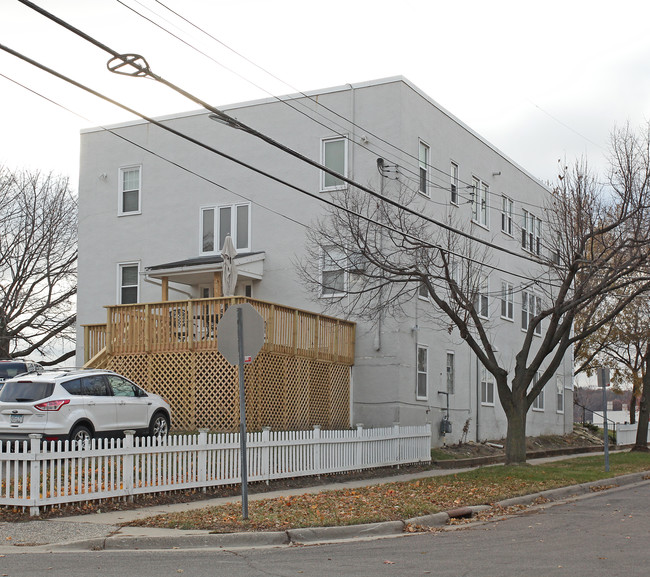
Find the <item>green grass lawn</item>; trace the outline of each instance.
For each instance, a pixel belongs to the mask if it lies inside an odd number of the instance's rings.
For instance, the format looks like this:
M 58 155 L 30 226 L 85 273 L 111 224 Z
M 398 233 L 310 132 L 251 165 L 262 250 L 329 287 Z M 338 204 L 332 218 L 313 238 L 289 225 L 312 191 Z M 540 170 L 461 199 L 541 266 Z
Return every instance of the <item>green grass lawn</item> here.
M 478 468 L 472 471 L 405 482 L 396 482 L 353 489 L 346 489 L 254 501 L 249 502 L 249 520 L 242 521 L 240 502 L 191 511 L 157 516 L 130 523 L 132 525 L 185 529 L 200 529 L 222 532 L 274 530 L 314 526 L 334 526 L 405 519 L 464 506 L 495 503 L 504 499 L 554 488 L 603 479 L 634 472 L 650 470 L 650 454 L 638 453 L 616 453 L 610 455 L 610 471 L 605 473 L 603 455 L 574 458 L 543 464 L 519 466 L 495 466 Z

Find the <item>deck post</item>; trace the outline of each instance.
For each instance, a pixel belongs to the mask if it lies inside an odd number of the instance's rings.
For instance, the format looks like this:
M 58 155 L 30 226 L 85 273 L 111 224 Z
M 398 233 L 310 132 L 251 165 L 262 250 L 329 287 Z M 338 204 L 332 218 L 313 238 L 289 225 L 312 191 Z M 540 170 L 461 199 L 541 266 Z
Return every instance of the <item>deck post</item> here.
M 297 356 L 298 344 L 298 330 L 299 318 L 299 314 L 298 310 L 295 310 L 294 313 L 293 339 L 293 354 Z
M 145 352 L 149 353 L 151 349 L 151 343 L 150 345 L 151 337 L 151 321 L 150 323 L 151 314 L 150 305 L 145 303 L 144 315 L 145 313 L 144 326 L 144 337 L 145 341 L 144 344 L 144 348 Z
M 108 355 L 112 354 L 113 350 L 113 340 L 112 335 L 113 331 L 112 324 L 112 320 L 111 307 L 106 307 L 107 309 L 106 337 L 106 351 Z
M 213 272 L 213 294 L 215 298 L 222 297 L 222 278 L 220 272 Z
M 337 318 L 336 323 L 336 328 L 334 338 L 334 362 L 338 362 L 339 360 L 339 334 L 341 329 L 339 320 Z
M 90 326 L 84 326 L 84 351 L 83 360 L 84 366 L 90 358 Z
M 275 332 L 275 305 L 271 304 L 269 312 L 269 316 L 267 330 L 266 335 L 266 344 L 268 352 L 272 352 L 276 350 L 275 347 L 276 343 Z

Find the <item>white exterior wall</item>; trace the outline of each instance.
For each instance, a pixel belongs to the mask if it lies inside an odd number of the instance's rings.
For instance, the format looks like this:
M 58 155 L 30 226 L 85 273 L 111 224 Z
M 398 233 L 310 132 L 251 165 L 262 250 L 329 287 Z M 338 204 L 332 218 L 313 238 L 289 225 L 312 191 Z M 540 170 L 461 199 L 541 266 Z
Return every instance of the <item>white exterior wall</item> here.
M 79 214 L 79 270 L 78 325 L 106 322 L 104 306 L 118 302 L 118 263 L 139 262 L 141 268 L 199 256 L 199 209 L 203 205 L 242 202 L 241 194 L 253 203 L 251 209 L 252 250 L 265 252 L 263 280 L 253 283 L 253 297 L 318 312 L 323 303 L 311 300 L 297 276 L 294 264 L 305 242 L 305 228 L 292 220 L 307 223 L 325 210 L 319 202 L 143 122 L 115 127 L 119 134 L 224 187 L 220 188 L 101 129 L 82 133 Z M 431 187 L 431 199 L 422 199 L 422 210 L 436 219 L 445 220 L 449 213 L 472 234 L 522 253 L 519 237 L 510 238 L 500 231 L 500 194 L 506 194 L 515 200 L 515 225 L 519 225 L 522 202 L 540 205 L 548 192 L 539 183 L 402 78 L 318 92 L 318 104 L 306 101 L 307 107 L 324 115 L 320 122 L 347 126 L 337 129 L 358 143 L 365 135 L 364 147 L 348 144 L 349 177 L 378 189 L 377 156 L 402 166 L 415 166 L 420 138 L 430 146 L 430 164 L 448 173 L 451 160 L 459 164 L 461 183 L 475 176 L 490 184 L 489 230 L 471 224 L 471 205 L 449 206 L 449 190 Z M 479 390 L 477 360 L 454 330 L 450 335 L 431 320 L 432 304 L 415 298 L 405 318 L 384 320 L 379 351 L 375 350 L 376 328 L 358 323 L 356 361 L 353 370 L 353 422 L 366 426 L 433 424 L 435 445 L 444 440 L 436 435 L 447 401 L 438 391 L 444 386 L 446 351 L 456 353 L 456 391 L 449 399 L 453 433 L 445 441 L 457 442 L 467 417 L 471 419 L 468 439 L 503 438 L 507 426 L 495 392 L 495 406 L 483 406 L 476 400 Z M 170 116 L 166 122 L 176 129 L 293 184 L 318 194 L 320 172 L 247 134 L 209 120 L 207 112 Z M 321 139 L 337 135 L 334 131 L 310 121 L 285 104 L 271 99 L 224 108 L 229 114 L 319 162 Z M 502 361 L 511 366 L 524 334 L 520 328 L 521 296 L 515 293 L 514 322 L 501 320 L 498 293 L 504 273 L 490 273 L 490 324 Z M 572 430 L 572 361 L 569 354 L 561 370 L 566 389 L 564 413 L 556 412 L 554 382 L 546 386 L 545 410 L 529 412 L 528 434 L 563 433 Z M 142 165 L 141 215 L 118 216 L 118 169 L 132 165 Z M 416 400 L 416 348 L 419 343 L 429 348 L 429 392 L 427 400 Z M 489 263 L 503 270 L 529 275 L 531 263 L 493 250 Z M 161 288 L 140 278 L 140 302 L 160 301 Z M 170 285 L 170 299 L 189 298 L 188 286 L 177 286 L 186 293 L 171 290 L 177 285 Z M 429 178 L 448 188 L 449 178 L 432 170 Z M 362 128 L 355 128 L 319 105 L 323 104 Z M 78 330 L 78 360 L 82 359 L 83 330 Z M 402 149 L 388 157 L 388 146 L 378 136 Z M 509 279 L 517 288 L 522 282 L 514 277 Z M 384 182 L 388 193 L 392 183 Z

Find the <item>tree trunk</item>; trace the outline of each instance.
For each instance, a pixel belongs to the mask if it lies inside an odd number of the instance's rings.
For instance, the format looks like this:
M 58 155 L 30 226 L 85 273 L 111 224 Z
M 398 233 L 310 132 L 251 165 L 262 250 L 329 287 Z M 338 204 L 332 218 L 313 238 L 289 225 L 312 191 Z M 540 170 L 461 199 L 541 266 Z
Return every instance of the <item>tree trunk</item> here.
M 506 465 L 520 465 L 526 463 L 526 409 L 523 401 L 513 403 L 512 407 L 506 412 L 507 420 L 506 455 Z
M 635 445 L 633 446 L 632 451 L 650 452 L 647 445 L 648 425 L 649 416 L 648 397 L 650 394 L 650 350 L 646 354 L 646 369 L 642 377 L 642 386 L 639 407 L 639 415 L 636 439 Z
M 636 422 L 636 401 L 637 403 L 636 395 L 634 391 L 632 391 L 630 398 L 629 413 L 630 411 L 630 424 L 635 424 Z
M 6 318 L 4 313 L 0 313 L 0 359 L 10 359 L 10 347 L 11 339 L 7 333 L 7 327 Z

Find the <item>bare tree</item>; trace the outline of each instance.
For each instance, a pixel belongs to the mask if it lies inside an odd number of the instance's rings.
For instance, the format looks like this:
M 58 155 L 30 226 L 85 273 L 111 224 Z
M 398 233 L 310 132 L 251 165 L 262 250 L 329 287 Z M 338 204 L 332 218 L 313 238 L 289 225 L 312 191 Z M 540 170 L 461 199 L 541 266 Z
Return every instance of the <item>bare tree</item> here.
M 71 193 L 67 179 L 48 174 L 13 171 L 0 166 L 0 358 L 17 358 L 30 356 L 36 353 L 48 357 L 43 364 L 56 364 L 74 355 L 74 347 L 69 347 L 76 318 L 73 299 L 76 294 L 77 232 L 76 228 L 77 212 L 76 200 Z
M 650 333 L 647 321 L 650 316 L 650 295 L 644 294 L 628 305 L 626 309 L 596 332 L 583 340 L 576 349 L 576 365 L 575 374 L 584 373 L 591 377 L 599 366 L 608 366 L 612 371 L 612 383 L 621 389 L 631 384 L 630 405 L 630 423 L 635 424 L 637 402 L 641 397 L 647 358 L 650 354 Z M 576 326 L 580 327 L 591 314 L 588 310 L 582 310 L 576 317 Z
M 438 321 L 450 331 L 457 331 L 483 365 L 495 378 L 499 399 L 507 418 L 506 459 L 511 465 L 526 461 L 526 416 L 532 403 L 556 372 L 570 348 L 605 325 L 636 297 L 650 289 L 650 276 L 645 273 L 650 257 L 650 205 L 648 139 L 624 129 L 612 135 L 612 169 L 607 189 L 603 190 L 582 163 L 562 170 L 546 210 L 546 246 L 522 265 L 527 287 L 533 287 L 539 296 L 528 307 L 530 318 L 513 366 L 506 366 L 495 353 L 492 325 L 482 309 L 484 279 L 498 262 L 500 251 L 476 240 L 457 222 L 445 222 L 442 227 L 419 215 L 427 210 L 417 194 L 402 188 L 388 201 L 351 190 L 344 191 L 336 199 L 341 208 L 333 209 L 310 230 L 309 241 L 310 253 L 300 266 L 302 276 L 316 293 L 345 291 L 344 303 L 351 313 L 373 320 L 397 310 L 414 297 L 414 291 L 424 286 L 436 307 Z M 600 310 L 607 303 L 606 314 L 593 315 L 579 327 L 574 327 L 575 316 L 581 309 Z M 346 271 L 351 280 L 344 288 L 337 278 Z

